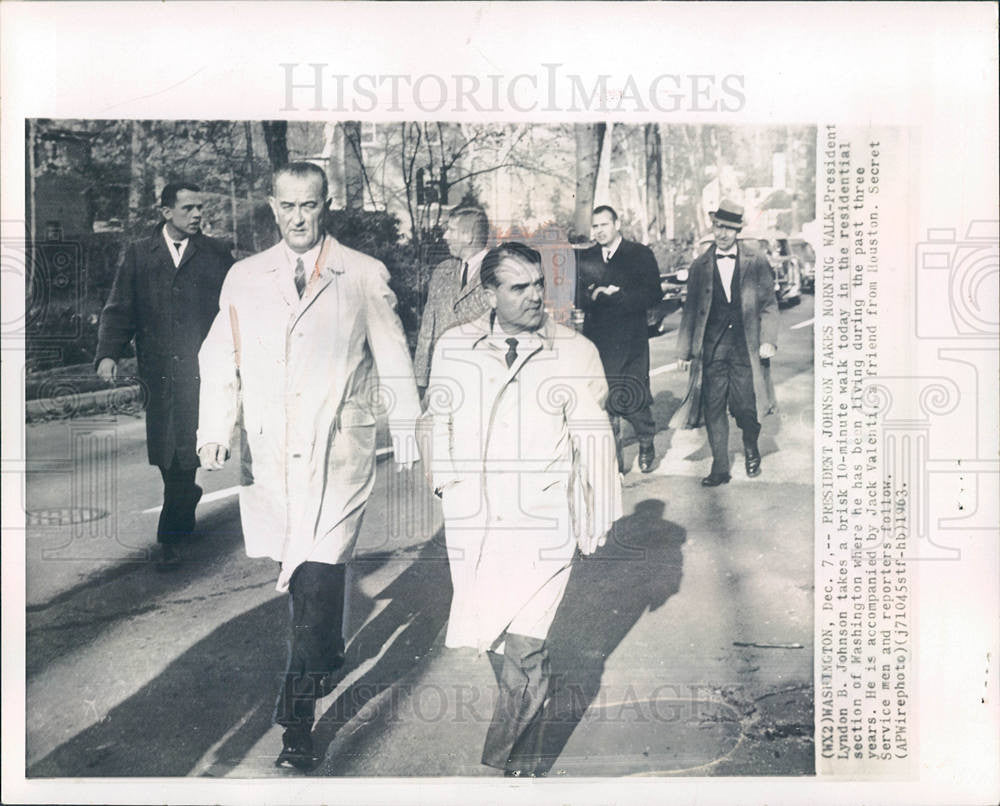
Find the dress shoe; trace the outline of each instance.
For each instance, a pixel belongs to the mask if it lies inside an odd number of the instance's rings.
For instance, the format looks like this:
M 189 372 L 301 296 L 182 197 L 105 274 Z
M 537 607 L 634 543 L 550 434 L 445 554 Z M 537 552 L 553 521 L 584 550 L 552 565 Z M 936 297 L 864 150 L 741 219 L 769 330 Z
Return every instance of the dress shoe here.
M 717 474 L 713 473 L 702 479 L 701 484 L 705 487 L 715 487 L 729 482 L 732 477 L 728 474 Z
M 177 545 L 162 543 L 158 545 L 158 556 L 156 560 L 156 571 L 160 573 L 170 572 L 179 569 L 183 559 L 181 551 Z
M 653 444 L 649 443 L 644 445 L 640 443 L 638 459 L 639 467 L 642 473 L 648 473 L 652 471 L 655 458 L 655 450 Z
M 317 761 L 314 752 L 311 732 L 304 727 L 286 728 L 282 737 L 283 747 L 275 762 L 275 767 L 293 768 L 305 771 L 309 770 L 316 766 Z
M 761 457 L 757 444 L 744 446 L 745 452 L 745 463 L 747 476 L 752 478 L 760 475 Z

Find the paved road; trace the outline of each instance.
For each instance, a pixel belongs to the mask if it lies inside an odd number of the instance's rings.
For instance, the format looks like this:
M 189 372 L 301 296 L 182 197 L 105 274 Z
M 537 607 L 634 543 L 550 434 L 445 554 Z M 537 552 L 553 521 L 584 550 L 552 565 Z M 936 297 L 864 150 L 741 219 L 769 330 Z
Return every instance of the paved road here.
M 660 431 L 655 442 L 662 460 L 653 474 L 626 476 L 626 517 L 603 552 L 577 563 L 550 639 L 557 683 L 541 742 L 550 776 L 804 774 L 812 772 L 812 297 L 783 313 L 780 351 L 773 368 L 780 412 L 765 421 L 763 476 L 751 481 L 742 476 L 738 431 L 733 428 L 734 478 L 729 486 L 706 491 L 698 485 L 710 462 L 703 431 Z M 29 776 L 269 776 L 290 774 L 272 767 L 281 732 L 270 724 L 274 690 L 284 662 L 286 598 L 274 590 L 275 563 L 245 558 L 234 500 L 235 470 L 200 475 L 207 494 L 198 512 L 205 537 L 178 573 L 158 576 L 146 558 L 156 524 L 159 476 L 145 461 L 141 418 L 40 423 L 28 427 L 27 638 L 27 766 Z M 316 734 L 327 755 L 316 776 L 496 776 L 478 761 L 495 687 L 488 663 L 468 652 L 442 648 L 450 593 L 439 515 L 419 476 L 396 472 L 383 462 L 360 540 L 349 619 L 349 659 L 341 686 L 323 701 Z M 672 367 L 674 333 L 652 340 L 654 416 L 665 424 L 682 397 L 686 379 Z

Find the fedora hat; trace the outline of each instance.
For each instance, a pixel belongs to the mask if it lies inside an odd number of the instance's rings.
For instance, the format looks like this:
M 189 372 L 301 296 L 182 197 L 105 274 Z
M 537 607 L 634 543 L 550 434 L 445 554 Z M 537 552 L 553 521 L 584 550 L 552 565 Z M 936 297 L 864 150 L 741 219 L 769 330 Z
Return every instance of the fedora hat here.
M 725 199 L 718 204 L 718 209 L 710 212 L 710 217 L 715 221 L 740 228 L 743 226 L 743 207 L 729 200 Z

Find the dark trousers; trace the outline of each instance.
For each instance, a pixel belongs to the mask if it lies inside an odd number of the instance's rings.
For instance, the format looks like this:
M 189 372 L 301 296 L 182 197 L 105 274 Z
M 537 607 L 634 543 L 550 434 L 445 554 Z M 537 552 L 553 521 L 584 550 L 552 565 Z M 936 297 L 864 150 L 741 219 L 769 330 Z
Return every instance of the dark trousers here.
M 166 544 L 180 542 L 190 537 L 195 527 L 195 510 L 203 491 L 195 482 L 196 468 L 180 468 L 175 455 L 170 467 L 158 466 L 163 480 L 163 503 L 157 529 L 157 541 Z
M 326 694 L 324 679 L 333 674 L 344 662 L 343 620 L 345 597 L 346 565 L 305 562 L 294 571 L 289 584 L 290 614 L 290 632 L 288 664 L 279 694 L 274 721 L 288 728 L 311 730 L 314 721 L 316 700 Z
M 632 377 L 624 380 L 609 379 L 609 394 L 606 408 L 612 419 L 624 418 L 630 423 L 640 444 L 651 445 L 656 431 L 649 401 L 650 396 L 647 379 L 645 389 L 640 390 L 638 382 Z
M 499 769 L 514 770 L 526 763 L 530 767 L 537 758 L 537 748 L 533 750 L 524 746 L 541 735 L 537 724 L 548 691 L 550 680 L 549 658 L 544 640 L 518 634 L 507 633 L 503 656 L 490 652 L 499 690 L 498 701 L 487 733 L 482 756 L 482 763 Z
M 713 458 L 711 474 L 728 475 L 730 471 L 728 450 L 729 428 L 727 406 L 741 430 L 744 446 L 755 446 L 761 429 L 757 416 L 752 373 L 745 346 L 732 344 L 729 339 L 724 337 L 715 350 L 713 356 L 703 367 L 702 390 L 703 415 Z

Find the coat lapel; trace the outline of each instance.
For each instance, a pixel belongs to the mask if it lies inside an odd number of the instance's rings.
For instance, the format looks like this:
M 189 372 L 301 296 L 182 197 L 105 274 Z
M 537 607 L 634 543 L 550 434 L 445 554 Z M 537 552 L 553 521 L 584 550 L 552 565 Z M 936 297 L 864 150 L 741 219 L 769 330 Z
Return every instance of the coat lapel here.
M 190 236 L 188 240 L 187 244 L 182 254 L 181 259 L 177 267 L 178 271 L 192 260 L 198 248 L 197 243 L 197 238 L 194 236 Z M 169 257 L 169 249 L 168 251 L 168 259 Z M 172 258 L 170 262 L 172 263 Z
M 734 262 L 734 270 L 731 288 L 732 291 L 739 289 L 740 295 L 740 304 L 742 305 L 743 296 L 742 293 L 742 257 L 741 250 L 737 244 L 736 254 L 736 258 Z
M 280 243 L 259 255 L 261 260 L 266 260 L 263 271 L 269 277 L 275 294 L 280 297 L 286 306 L 293 310 L 298 307 L 299 303 L 293 280 L 287 268 L 285 258 L 281 251 L 282 247 Z
M 302 296 L 301 300 L 296 300 L 295 304 L 297 309 L 291 326 L 293 329 L 301 317 L 322 294 L 337 293 L 339 299 L 341 283 L 337 282 L 338 278 L 345 273 L 345 266 L 343 253 L 339 243 L 329 236 L 325 236 L 325 240 L 320 255 L 322 262 L 318 267 L 313 267 Z
M 172 278 L 176 271 L 171 254 L 165 242 L 162 227 L 156 230 L 149 243 L 149 249 L 151 256 L 151 264 L 160 268 Z

